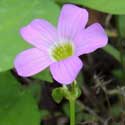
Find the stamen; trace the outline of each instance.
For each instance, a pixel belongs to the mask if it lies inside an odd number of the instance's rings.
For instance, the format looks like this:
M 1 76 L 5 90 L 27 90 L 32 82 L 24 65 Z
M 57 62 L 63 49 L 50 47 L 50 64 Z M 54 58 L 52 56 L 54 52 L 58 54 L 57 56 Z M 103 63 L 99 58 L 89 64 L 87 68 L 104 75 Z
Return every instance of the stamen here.
M 56 47 L 55 45 L 51 52 L 51 55 L 54 60 L 58 61 L 63 60 L 73 55 L 74 51 L 74 47 L 72 43 L 70 42 L 64 42 L 66 43 L 62 43 L 56 44 Z

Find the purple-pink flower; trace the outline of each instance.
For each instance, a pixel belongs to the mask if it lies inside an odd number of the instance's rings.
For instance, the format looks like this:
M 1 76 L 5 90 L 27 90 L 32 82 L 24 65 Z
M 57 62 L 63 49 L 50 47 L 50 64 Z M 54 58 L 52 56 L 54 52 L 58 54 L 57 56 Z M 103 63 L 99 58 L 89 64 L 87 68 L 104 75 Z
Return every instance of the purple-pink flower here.
M 48 21 L 41 19 L 37 19 L 33 20 L 30 24 L 24 27 L 20 30 L 21 35 L 26 41 L 34 46 L 33 48 L 26 50 L 19 54 L 16 58 L 14 64 L 18 74 L 24 77 L 28 77 L 40 72 L 46 68 L 50 66 L 50 71 L 52 75 L 55 80 L 62 84 L 69 84 L 73 82 L 76 78 L 83 65 L 82 62 L 79 57 L 80 55 L 90 53 L 94 51 L 99 48 L 103 47 L 107 44 L 108 40 L 108 38 L 104 30 L 100 24 L 96 23 L 92 25 L 87 28 L 84 27 L 86 26 L 88 19 L 88 14 L 87 10 L 76 6 L 71 4 L 65 4 L 62 9 L 60 14 L 58 24 L 56 29 L 52 24 L 51 25 Z

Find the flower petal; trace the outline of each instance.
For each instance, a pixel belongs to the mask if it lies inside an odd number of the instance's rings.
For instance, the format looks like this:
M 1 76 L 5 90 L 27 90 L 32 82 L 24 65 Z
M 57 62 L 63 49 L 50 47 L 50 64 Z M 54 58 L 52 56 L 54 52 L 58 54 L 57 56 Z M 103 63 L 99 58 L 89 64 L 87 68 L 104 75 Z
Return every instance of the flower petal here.
M 76 49 L 76 55 L 78 56 L 84 54 L 90 53 L 96 50 L 96 49 L 104 47 L 108 42 L 108 37 L 105 32 L 103 28 L 100 24 L 96 23 L 90 26 L 87 29 L 83 30 L 80 34 L 79 33 L 75 39 Z
M 82 61 L 77 57 L 71 57 L 67 59 L 59 62 L 54 63 L 50 65 L 50 70 L 54 79 L 60 83 L 65 85 L 66 84 L 71 84 L 76 78 L 78 74 L 82 67 Z
M 88 20 L 88 12 L 86 10 L 71 4 L 65 4 L 62 9 L 61 12 L 59 19 L 58 27 L 58 31 L 59 37 L 61 40 L 64 39 L 72 40 L 75 36 L 77 33 L 83 29 L 84 29 L 85 26 Z
M 24 51 L 18 55 L 17 56 L 14 63 L 16 69 L 18 74 L 21 76 L 22 76 L 26 77 L 31 76 L 43 70 L 49 66 L 52 62 L 51 59 L 50 59 L 45 51 L 42 51 L 38 49 L 34 48 L 30 49 Z
M 56 41 L 57 34 L 56 33 L 56 29 L 48 22 L 42 19 L 37 19 L 33 20 L 30 24 L 25 27 L 23 27 L 20 31 L 21 35 L 24 39 L 25 40 L 36 47 L 41 49 L 45 49 L 49 47 L 52 43 Z

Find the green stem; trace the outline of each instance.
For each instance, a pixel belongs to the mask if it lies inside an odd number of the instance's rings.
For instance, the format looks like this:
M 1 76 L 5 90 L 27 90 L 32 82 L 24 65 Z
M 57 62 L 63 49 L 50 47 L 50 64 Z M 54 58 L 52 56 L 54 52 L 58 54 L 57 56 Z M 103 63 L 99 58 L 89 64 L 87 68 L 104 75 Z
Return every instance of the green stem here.
M 75 107 L 76 99 L 80 96 L 81 92 L 77 85 L 77 83 L 75 80 L 71 85 L 70 90 L 67 86 L 63 86 L 64 97 L 69 101 L 70 109 L 70 125 L 75 125 Z
M 69 100 L 70 106 L 70 125 L 75 125 L 75 99 L 71 99 Z

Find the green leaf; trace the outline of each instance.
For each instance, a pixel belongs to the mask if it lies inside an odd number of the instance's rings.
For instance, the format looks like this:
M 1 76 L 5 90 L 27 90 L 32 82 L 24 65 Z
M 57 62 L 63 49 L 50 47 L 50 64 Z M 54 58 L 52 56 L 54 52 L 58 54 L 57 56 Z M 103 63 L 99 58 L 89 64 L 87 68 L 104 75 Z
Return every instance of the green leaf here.
M 65 113 L 66 116 L 70 117 L 69 107 L 70 109 L 70 107 L 68 102 L 67 102 L 65 103 L 64 103 L 62 108 L 64 113 Z M 77 109 L 77 108 L 76 107 L 76 109 Z
M 78 87 L 79 85 L 81 89 L 82 88 L 84 84 L 84 76 L 82 71 L 81 70 L 77 77 L 76 82 L 77 80 Z
M 45 69 L 45 70 L 35 75 L 34 78 L 35 78 L 45 81 L 52 83 L 53 81 L 52 77 L 50 73 L 49 69 Z
M 40 125 L 40 115 L 41 115 L 36 104 L 36 100 L 35 99 L 32 95 L 31 91 L 28 90 L 23 88 L 22 87 L 18 81 L 12 76 L 10 72 L 3 72 L 5 73 L 0 73 L 0 108 L 0 125 Z
M 57 18 L 59 14 L 59 8 L 55 3 L 50 0 L 0 0 L 0 56 L 1 60 L 0 65 L 0 72 L 3 71 L 5 71 L 12 68 L 13 66 L 13 62 L 16 55 L 22 51 L 30 47 L 30 45 L 24 41 L 21 37 L 19 33 L 20 28 L 26 25 L 31 21 L 36 18 L 42 18 L 46 19 L 51 22 L 55 24 L 56 24 Z
M 26 89 L 31 92 L 31 93 L 36 100 L 37 101 L 39 101 L 41 94 L 41 84 L 39 84 L 39 82 L 37 80 L 35 81 L 31 84 L 27 86 L 23 86 L 23 89 Z
M 120 115 L 123 111 L 122 107 L 119 105 L 115 105 L 111 107 L 110 112 L 113 117 L 119 117 Z
M 105 51 L 112 56 L 119 62 L 121 62 L 120 52 L 118 50 L 111 45 L 109 43 L 107 46 L 103 48 L 104 50 Z
M 125 20 L 125 15 L 119 15 L 119 17 L 118 15 L 116 19 L 117 19 L 118 30 L 121 37 L 125 38 L 125 24 L 124 26 Z
M 116 78 L 120 81 L 124 80 L 124 76 L 122 70 L 120 69 L 116 69 L 112 71 L 112 73 L 115 77 Z
M 64 96 L 63 92 L 63 88 L 61 87 L 57 88 L 55 88 L 52 92 L 52 96 L 54 100 L 56 103 L 60 103 L 62 100 Z
M 66 2 L 71 3 L 82 5 L 86 7 L 94 9 L 100 11 L 109 13 L 114 14 L 125 14 L 125 0 L 54 0 L 60 3 L 68 3 Z
M 69 95 L 67 94 L 66 99 L 68 97 L 68 100 L 69 100 L 73 98 L 76 100 L 77 98 L 79 98 L 81 94 L 81 89 L 79 87 L 77 83 L 73 83 L 71 84 L 72 87 L 71 87 L 71 91 L 69 92 Z M 69 96 L 69 97 L 68 96 Z
M 48 110 L 42 109 L 42 113 L 41 111 L 42 115 L 41 114 L 42 118 L 43 120 L 45 117 L 45 119 L 49 117 L 51 117 L 50 112 Z
M 120 125 L 122 123 L 113 123 L 113 125 Z

